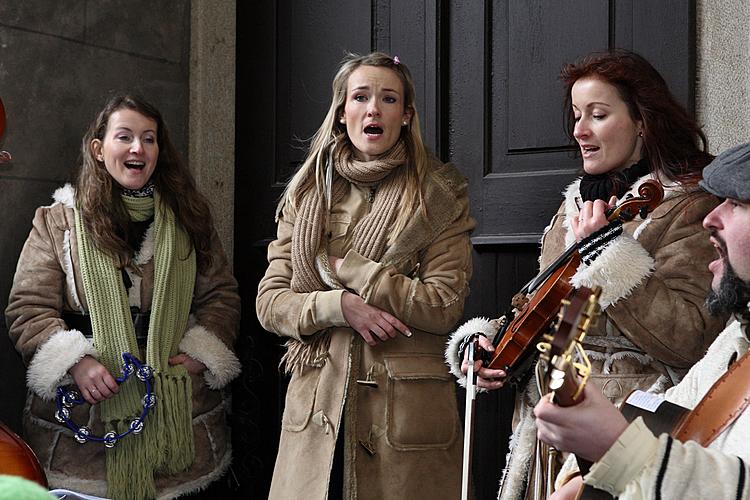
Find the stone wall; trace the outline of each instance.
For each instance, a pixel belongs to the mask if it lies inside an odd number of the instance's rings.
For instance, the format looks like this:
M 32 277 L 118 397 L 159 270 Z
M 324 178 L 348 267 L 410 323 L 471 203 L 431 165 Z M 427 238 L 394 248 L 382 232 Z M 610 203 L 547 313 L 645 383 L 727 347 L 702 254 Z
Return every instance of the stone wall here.
M 49 204 L 52 191 L 70 178 L 77 161 L 82 135 L 110 94 L 120 91 L 135 91 L 154 103 L 163 113 L 175 143 L 182 154 L 188 154 L 191 12 L 189 0 L 67 0 L 61 3 L 42 0 L 9 0 L 0 2 L 0 94 L 5 104 L 8 122 L 6 133 L 0 142 L 0 148 L 13 153 L 12 164 L 0 166 L 0 199 L 3 207 L 0 228 L 0 312 L 5 309 L 17 258 L 28 234 L 35 207 Z M 5 332 L 3 319 L 0 335 L 0 419 L 17 429 L 23 404 L 24 384 L 22 365 Z
M 731 146 L 750 141 L 750 29 L 750 3 L 746 0 L 697 0 L 697 59 L 696 112 L 709 140 L 710 151 L 716 155 Z

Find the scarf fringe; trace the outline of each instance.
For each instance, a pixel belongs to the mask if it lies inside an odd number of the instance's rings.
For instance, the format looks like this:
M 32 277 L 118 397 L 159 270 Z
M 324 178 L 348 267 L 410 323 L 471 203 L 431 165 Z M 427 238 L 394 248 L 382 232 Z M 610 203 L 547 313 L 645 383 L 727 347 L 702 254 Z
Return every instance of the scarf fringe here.
M 286 351 L 282 357 L 279 366 L 283 373 L 288 375 L 299 374 L 307 367 L 322 367 L 330 349 L 330 333 L 326 330 L 317 334 L 308 342 L 303 342 L 296 339 L 289 339 L 285 344 Z
M 115 500 L 142 500 L 156 497 L 156 491 L 153 474 L 152 462 L 147 455 L 140 448 L 140 440 L 145 439 L 149 440 L 154 438 L 155 430 L 144 427 L 142 434 L 135 439 L 130 436 L 118 442 L 113 449 L 107 451 L 106 469 L 107 477 L 107 496 Z M 114 425 L 109 425 L 108 428 L 114 428 L 118 434 L 125 432 L 129 427 L 129 422 L 122 421 Z
M 155 378 L 155 384 L 161 397 L 157 404 L 154 415 L 162 432 L 157 438 L 157 449 L 164 451 L 159 462 L 155 464 L 156 468 L 172 474 L 185 470 L 192 464 L 195 454 L 192 426 L 192 393 L 191 380 L 183 366 L 175 366 L 172 370 L 178 369 L 178 374 L 162 374 Z M 165 411 L 164 408 L 179 408 L 179 411 Z
M 156 494 L 154 474 L 157 470 L 171 475 L 187 469 L 193 462 L 195 455 L 192 427 L 192 394 L 191 379 L 183 367 L 179 366 L 169 369 L 174 373 L 161 373 L 154 376 L 153 389 L 157 397 L 157 403 L 144 422 L 144 429 L 139 436 L 128 436 L 117 443 L 115 447 L 107 451 L 106 469 L 107 473 L 108 496 L 116 500 L 136 500 L 154 498 Z M 108 422 L 107 429 L 114 429 L 119 434 L 128 431 L 130 421 Z M 174 409 L 179 407 L 180 412 L 167 411 L 166 408 Z M 153 446 L 143 446 L 144 443 L 153 443 Z

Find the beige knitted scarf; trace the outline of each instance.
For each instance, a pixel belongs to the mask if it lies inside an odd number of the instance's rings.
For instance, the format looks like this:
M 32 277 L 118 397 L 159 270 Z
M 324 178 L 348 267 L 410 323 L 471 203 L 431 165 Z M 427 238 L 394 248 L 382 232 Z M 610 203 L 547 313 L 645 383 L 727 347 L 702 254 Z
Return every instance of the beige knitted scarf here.
M 157 191 L 155 197 L 140 198 L 122 197 L 132 221 L 144 221 L 154 215 L 155 233 L 154 286 L 146 351 L 146 363 L 154 369 L 153 391 L 157 398 L 156 405 L 145 420 L 143 433 L 128 435 L 107 451 L 106 460 L 108 495 L 116 500 L 155 498 L 154 472 L 160 470 L 170 474 L 186 469 L 194 460 L 194 446 L 191 417 L 192 409 L 191 379 L 182 365 L 170 366 L 167 359 L 177 353 L 179 343 L 186 329 L 193 294 L 196 271 L 196 258 L 189 235 L 176 222 L 174 214 L 159 198 Z M 118 376 L 123 362 L 121 354 L 127 352 L 137 355 L 139 351 L 121 272 L 113 258 L 99 249 L 86 230 L 80 211 L 76 210 L 76 226 L 81 269 L 92 325 L 94 344 L 100 353 L 100 361 L 114 376 Z M 121 385 L 117 395 L 100 403 L 102 420 L 106 431 L 124 432 L 142 411 L 144 388 L 134 376 Z
M 370 161 L 361 161 L 354 158 L 351 147 L 345 147 L 333 156 L 332 162 L 336 172 L 329 188 L 330 207 L 342 199 L 347 191 L 350 183 L 366 186 L 378 186 L 369 214 L 363 216 L 353 229 L 352 249 L 364 257 L 378 262 L 385 252 L 390 227 L 396 218 L 406 180 L 405 168 L 399 168 L 406 163 L 406 147 L 400 140 L 394 147 L 377 159 Z M 327 250 L 322 238 L 327 222 L 328 209 L 319 190 L 311 189 L 303 198 L 300 204 L 293 230 L 291 246 L 292 273 L 291 286 L 292 291 L 303 293 L 321 290 L 341 288 L 335 281 L 327 278 L 332 275 L 329 267 Z M 306 366 L 319 366 L 330 345 L 330 337 L 327 331 L 321 331 L 302 342 L 293 338 L 286 342 L 287 350 L 281 361 L 281 366 L 287 373 L 300 372 Z

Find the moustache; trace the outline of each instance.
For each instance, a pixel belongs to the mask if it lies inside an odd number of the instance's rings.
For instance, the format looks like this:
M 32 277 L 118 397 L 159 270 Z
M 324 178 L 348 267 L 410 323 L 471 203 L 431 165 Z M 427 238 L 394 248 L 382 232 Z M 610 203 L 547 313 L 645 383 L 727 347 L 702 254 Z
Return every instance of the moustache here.
M 727 255 L 727 247 L 726 243 L 721 236 L 718 235 L 716 230 L 715 229 L 711 229 L 709 233 L 710 233 L 710 237 L 711 237 L 716 241 L 720 248 L 723 254 L 723 255 Z

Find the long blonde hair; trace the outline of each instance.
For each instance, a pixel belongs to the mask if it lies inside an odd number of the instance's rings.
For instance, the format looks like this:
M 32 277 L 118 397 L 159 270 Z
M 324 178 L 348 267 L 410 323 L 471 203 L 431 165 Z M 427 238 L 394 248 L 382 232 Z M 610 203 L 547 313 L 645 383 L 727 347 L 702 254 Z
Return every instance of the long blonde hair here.
M 364 56 L 350 53 L 344 57 L 332 82 L 332 98 L 330 107 L 321 125 L 312 138 L 306 159 L 287 185 L 281 200 L 279 210 L 284 203 L 289 203 L 296 209 L 303 196 L 310 190 L 315 189 L 322 195 L 324 202 L 331 202 L 327 198 L 325 177 L 327 165 L 332 161 L 333 155 L 343 147 L 354 147 L 348 137 L 345 124 L 340 123 L 339 119 L 346 103 L 348 79 L 353 72 L 361 66 L 385 67 L 394 71 L 401 81 L 404 91 L 404 109 L 411 111 L 411 118 L 408 124 L 401 129 L 400 138 L 405 144 L 407 154 L 406 173 L 407 180 L 397 217 L 391 235 L 398 235 L 412 216 L 416 206 L 426 213 L 421 187 L 430 162 L 428 153 L 423 141 L 415 101 L 415 90 L 411 73 L 405 64 L 382 52 L 374 52 Z

